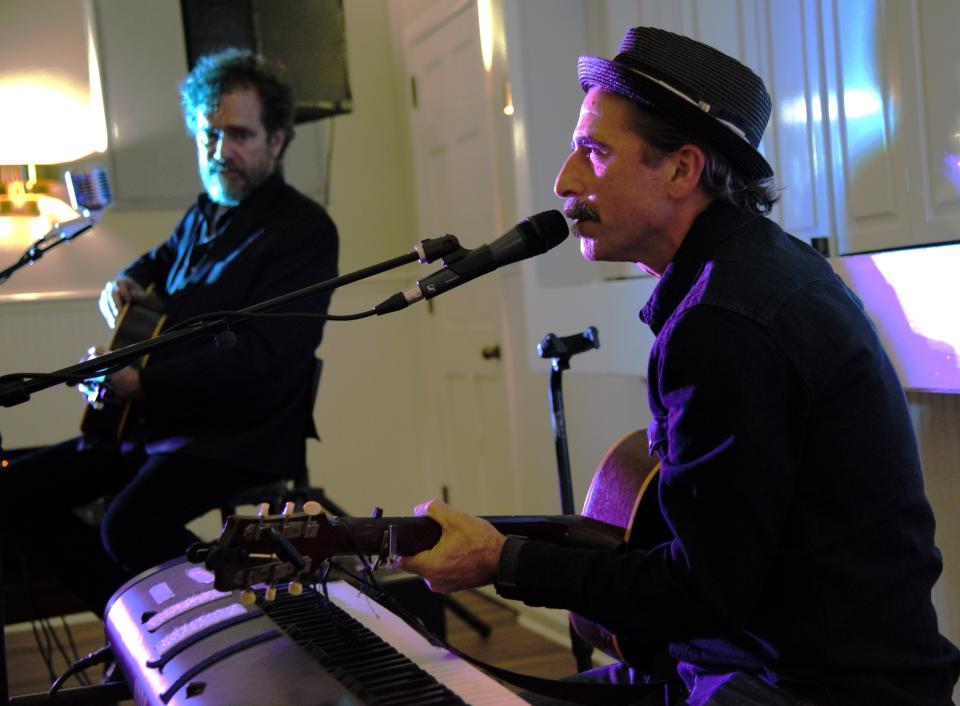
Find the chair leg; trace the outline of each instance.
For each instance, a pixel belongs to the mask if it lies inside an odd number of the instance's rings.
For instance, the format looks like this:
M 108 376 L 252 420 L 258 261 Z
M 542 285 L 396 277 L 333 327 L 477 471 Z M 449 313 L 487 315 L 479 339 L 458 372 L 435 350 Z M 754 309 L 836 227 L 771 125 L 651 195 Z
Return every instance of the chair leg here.
M 455 614 L 463 620 L 483 638 L 488 638 L 492 631 L 491 626 L 482 620 L 455 599 L 448 595 L 443 595 L 444 604 Z
M 339 516 L 348 516 L 348 513 L 327 496 L 322 488 L 311 489 L 311 494 L 312 498 L 319 502 L 321 506 L 333 514 Z

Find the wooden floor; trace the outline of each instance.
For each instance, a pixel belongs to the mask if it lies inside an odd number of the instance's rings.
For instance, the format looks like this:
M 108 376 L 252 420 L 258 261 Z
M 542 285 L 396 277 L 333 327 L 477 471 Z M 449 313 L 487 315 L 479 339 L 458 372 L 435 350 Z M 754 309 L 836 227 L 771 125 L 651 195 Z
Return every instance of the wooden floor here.
M 447 615 L 448 641 L 468 654 L 490 663 L 516 671 L 546 677 L 562 677 L 575 671 L 575 663 L 568 649 L 518 625 L 516 613 L 505 605 L 476 592 L 463 592 L 456 594 L 457 600 L 475 615 L 492 627 L 492 634 L 484 640 L 466 623 L 448 610 Z M 9 692 L 12 696 L 46 691 L 52 681 L 37 646 L 33 632 L 29 630 L 7 633 L 6 639 Z M 103 645 L 102 624 L 92 620 L 70 626 L 77 652 L 83 656 Z M 53 670 L 56 675 L 62 673 L 67 665 L 54 644 Z M 56 633 L 65 651 L 71 652 L 64 632 L 58 622 Z M 100 676 L 100 667 L 93 667 L 90 676 L 95 682 Z M 79 686 L 79 682 L 72 678 L 65 684 L 65 688 Z M 123 706 L 132 705 L 134 701 L 125 701 Z

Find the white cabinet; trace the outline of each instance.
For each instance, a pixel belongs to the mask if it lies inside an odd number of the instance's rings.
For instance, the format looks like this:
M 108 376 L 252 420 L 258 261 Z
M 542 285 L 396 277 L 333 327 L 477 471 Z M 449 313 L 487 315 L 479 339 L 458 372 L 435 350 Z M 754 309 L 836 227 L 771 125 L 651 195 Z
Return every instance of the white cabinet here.
M 761 148 L 774 168 L 784 193 L 772 216 L 790 232 L 806 240 L 818 236 L 830 237 L 833 254 L 846 254 L 960 239 L 960 48 L 955 35 L 960 23 L 960 3 L 952 0 L 684 0 L 668 3 L 651 0 L 609 0 L 604 14 L 610 53 L 630 24 L 654 25 L 691 36 L 733 55 L 755 70 L 765 80 L 775 107 Z
M 960 45 L 956 43 L 955 28 L 960 25 L 960 5 L 953 0 L 859 0 L 855 2 L 825 0 L 823 10 L 824 44 L 828 67 L 826 74 L 831 102 L 830 126 L 837 207 L 837 236 L 842 254 L 960 239 L 960 186 L 955 165 L 960 149 Z
M 179 3 L 172 0 L 95 0 L 109 139 L 109 155 L 112 187 L 117 208 L 143 208 L 186 207 L 200 190 L 193 141 L 186 135 L 179 109 L 178 83 L 186 73 L 187 63 Z

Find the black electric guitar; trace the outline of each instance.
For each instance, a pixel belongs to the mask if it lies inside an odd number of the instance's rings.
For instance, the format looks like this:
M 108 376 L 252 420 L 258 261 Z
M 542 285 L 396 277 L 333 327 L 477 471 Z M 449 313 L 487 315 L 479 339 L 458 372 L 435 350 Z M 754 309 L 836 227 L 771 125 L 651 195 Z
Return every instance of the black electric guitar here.
M 407 556 L 432 547 L 440 539 L 441 527 L 429 517 L 346 518 L 301 512 L 285 515 L 229 516 L 218 540 L 212 545 L 191 551 L 191 560 L 204 561 L 215 576 L 215 587 L 222 591 L 246 589 L 254 585 L 292 582 L 298 591 L 300 578 L 311 573 L 322 561 L 336 556 L 357 555 Z M 485 516 L 500 532 L 575 547 L 618 549 L 628 547 L 654 546 L 669 537 L 656 505 L 655 493 L 648 493 L 660 466 L 647 454 L 645 431 L 635 432 L 624 438 L 606 454 L 595 474 L 582 515 L 536 516 Z M 649 655 L 631 649 L 630 644 L 589 621 L 571 614 L 571 620 L 579 633 L 593 645 L 630 665 L 646 668 Z
M 165 316 L 162 312 L 164 302 L 153 290 L 152 286 L 146 290 L 146 297 L 140 301 L 127 303 L 121 310 L 117 318 L 114 336 L 109 346 L 112 351 L 153 338 L 159 334 L 164 324 Z M 88 404 L 85 408 L 80 427 L 84 434 L 107 440 L 119 441 L 129 418 L 133 402 L 120 401 L 111 396 L 109 386 L 102 383 L 96 386 L 88 397 Z M 145 354 L 138 363 L 141 368 L 145 365 L 149 356 Z

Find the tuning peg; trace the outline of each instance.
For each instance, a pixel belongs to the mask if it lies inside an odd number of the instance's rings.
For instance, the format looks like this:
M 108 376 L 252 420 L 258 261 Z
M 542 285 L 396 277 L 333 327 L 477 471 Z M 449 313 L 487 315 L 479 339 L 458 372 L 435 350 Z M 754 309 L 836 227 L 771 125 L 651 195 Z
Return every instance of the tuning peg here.
M 298 581 L 292 581 L 288 586 L 288 592 L 290 596 L 296 597 L 301 595 L 303 591 L 303 584 Z
M 266 502 L 258 504 L 257 516 L 261 518 L 266 516 L 270 514 L 270 504 Z
M 256 595 L 254 591 L 250 589 L 246 589 L 241 592 L 240 596 L 240 600 L 242 604 L 247 605 L 253 605 L 256 601 Z
M 309 500 L 304 503 L 303 507 L 303 511 L 308 515 L 312 516 L 316 516 L 322 513 L 323 509 L 320 503 L 313 500 Z
M 288 517 L 295 512 L 295 503 L 291 501 L 287 501 L 284 505 L 281 514 L 284 517 Z
M 266 589 L 265 596 L 265 602 L 274 602 L 276 598 L 276 586 L 271 585 Z

